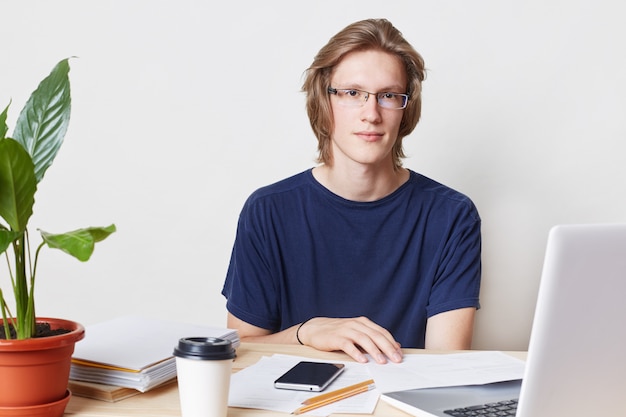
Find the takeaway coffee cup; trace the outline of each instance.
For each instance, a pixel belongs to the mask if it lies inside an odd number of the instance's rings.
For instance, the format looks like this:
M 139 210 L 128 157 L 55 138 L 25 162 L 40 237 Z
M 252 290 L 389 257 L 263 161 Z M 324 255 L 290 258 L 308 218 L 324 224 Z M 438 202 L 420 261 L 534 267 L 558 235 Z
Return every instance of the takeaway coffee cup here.
M 223 339 L 210 337 L 189 337 L 180 339 L 177 346 L 174 350 L 177 372 L 181 411 L 182 417 L 225 417 L 227 413 L 230 379 L 233 359 L 236 355 L 231 342 Z

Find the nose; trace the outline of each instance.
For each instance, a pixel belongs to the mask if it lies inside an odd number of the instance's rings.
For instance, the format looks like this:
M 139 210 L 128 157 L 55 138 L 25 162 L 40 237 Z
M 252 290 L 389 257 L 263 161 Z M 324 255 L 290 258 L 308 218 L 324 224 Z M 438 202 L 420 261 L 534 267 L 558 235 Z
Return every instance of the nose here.
M 361 116 L 362 120 L 371 123 L 379 123 L 381 120 L 381 114 L 379 104 L 378 106 L 376 95 L 369 94 L 365 101 L 362 107 L 361 106 L 362 111 Z

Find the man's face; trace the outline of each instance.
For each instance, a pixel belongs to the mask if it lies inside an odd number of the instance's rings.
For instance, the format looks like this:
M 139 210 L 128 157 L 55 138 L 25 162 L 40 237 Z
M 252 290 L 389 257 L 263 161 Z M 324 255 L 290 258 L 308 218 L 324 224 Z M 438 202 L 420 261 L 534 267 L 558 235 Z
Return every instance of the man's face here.
M 370 166 L 393 164 L 392 149 L 396 141 L 404 110 L 383 108 L 377 102 L 376 94 L 371 94 L 362 106 L 351 107 L 342 105 L 337 95 L 331 95 L 331 104 L 334 120 L 334 129 L 331 136 L 333 164 L 362 164 Z M 370 50 L 350 53 L 336 66 L 332 75 L 330 87 L 337 89 L 352 89 L 375 93 L 387 92 L 398 93 L 406 93 L 407 76 L 403 65 L 399 58 L 381 51 Z

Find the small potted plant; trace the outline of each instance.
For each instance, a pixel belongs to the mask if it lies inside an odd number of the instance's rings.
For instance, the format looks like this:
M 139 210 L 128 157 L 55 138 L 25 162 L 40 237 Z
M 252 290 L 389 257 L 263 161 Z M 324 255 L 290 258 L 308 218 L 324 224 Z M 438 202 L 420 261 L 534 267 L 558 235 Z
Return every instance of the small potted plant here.
M 53 234 L 40 230 L 40 243 L 32 241 L 27 226 L 33 211 L 35 192 L 46 171 L 51 165 L 63 141 L 69 122 L 71 106 L 69 75 L 69 58 L 60 61 L 32 94 L 18 117 L 12 137 L 8 137 L 7 116 L 10 104 L 0 114 L 0 255 L 6 260 L 7 268 L 0 268 L 0 277 L 10 279 L 14 300 L 14 312 L 10 307 L 0 287 L 0 417 L 12 415 L 49 416 L 62 415 L 71 394 L 67 389 L 70 365 L 75 343 L 84 337 L 84 327 L 78 323 L 67 320 L 37 317 L 35 306 L 35 280 L 39 273 L 38 262 L 41 249 L 45 246 L 62 250 L 82 261 L 87 261 L 93 252 L 95 243 L 104 239 L 115 231 L 115 225 L 84 228 L 61 234 Z M 38 359 L 39 353 L 52 354 L 50 359 Z M 33 361 L 44 366 L 33 366 Z M 38 368 L 43 368 L 40 376 Z

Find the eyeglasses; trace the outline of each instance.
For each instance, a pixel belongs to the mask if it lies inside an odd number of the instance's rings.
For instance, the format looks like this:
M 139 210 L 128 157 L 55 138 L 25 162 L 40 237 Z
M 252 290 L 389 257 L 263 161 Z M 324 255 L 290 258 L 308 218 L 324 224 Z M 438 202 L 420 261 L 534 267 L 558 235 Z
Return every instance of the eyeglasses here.
M 388 109 L 405 109 L 408 103 L 409 95 L 406 94 L 387 92 L 372 93 L 356 89 L 340 89 L 328 87 L 328 93 L 336 95 L 338 104 L 347 107 L 362 107 L 367 101 L 370 95 L 375 96 L 378 104 L 380 107 Z

